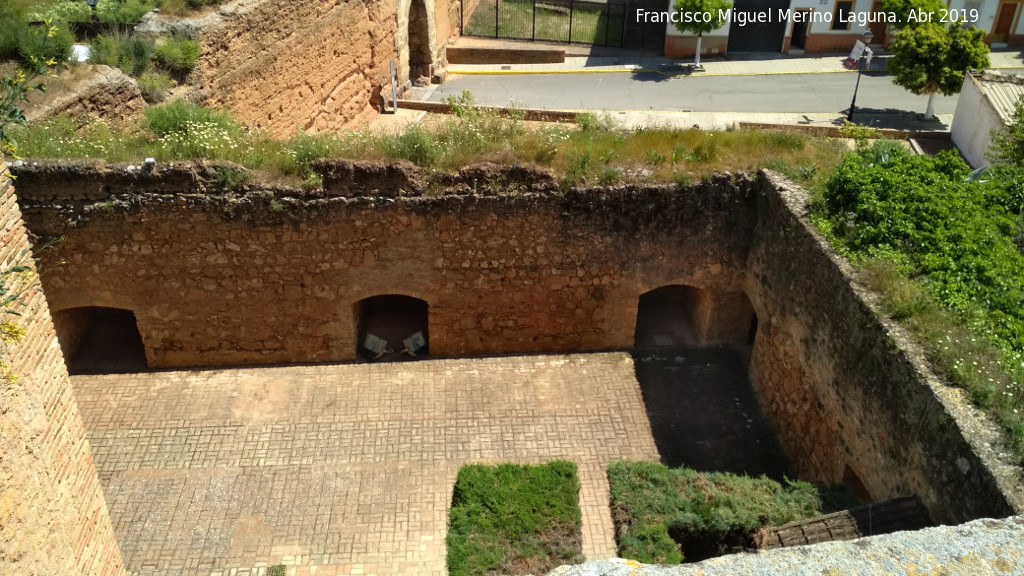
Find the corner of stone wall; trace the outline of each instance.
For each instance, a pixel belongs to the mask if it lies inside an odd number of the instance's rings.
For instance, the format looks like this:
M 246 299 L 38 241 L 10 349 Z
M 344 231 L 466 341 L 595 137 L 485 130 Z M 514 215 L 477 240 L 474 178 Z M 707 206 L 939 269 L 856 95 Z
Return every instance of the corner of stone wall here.
M 803 478 L 837 483 L 852 470 L 877 501 L 911 493 L 919 495 L 936 521 L 958 523 L 983 517 L 1000 517 L 1024 511 L 1024 475 L 1001 445 L 1005 442 L 997 426 L 972 407 L 965 392 L 942 383 L 931 370 L 922 350 L 902 329 L 882 316 L 874 295 L 856 282 L 851 265 L 838 256 L 807 218 L 809 192 L 778 175 L 764 172 L 760 178 L 761 198 L 756 236 L 747 267 L 747 291 L 760 320 L 751 363 L 751 374 L 766 413 Z
M 35 267 L 29 240 L 5 162 L 0 157 L 0 225 L 5 239 L 0 249 L 0 270 L 6 271 L 15 266 L 27 266 L 32 273 L 8 276 L 4 284 L 22 296 L 15 310 L 21 315 L 8 317 L 24 330 L 24 338 L 16 343 L 5 343 L 0 356 L 5 365 L 0 383 L 0 574 L 117 576 L 126 574 L 83 426 Z

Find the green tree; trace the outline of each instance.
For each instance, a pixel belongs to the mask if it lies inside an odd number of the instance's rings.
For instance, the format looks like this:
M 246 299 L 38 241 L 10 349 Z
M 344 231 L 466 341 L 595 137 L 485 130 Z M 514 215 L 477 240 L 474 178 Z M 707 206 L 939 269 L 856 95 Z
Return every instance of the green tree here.
M 935 23 L 940 22 L 940 10 L 947 8 L 946 3 L 941 0 L 885 0 L 882 8 L 882 12 L 895 14 L 898 22 L 890 26 L 895 29 L 913 28 L 929 22 Z M 920 17 L 923 13 L 924 18 Z
M 948 29 L 939 24 L 927 23 L 900 31 L 890 49 L 892 56 L 886 66 L 895 83 L 915 94 L 929 96 L 925 118 L 934 118 L 933 102 L 935 94 L 952 95 L 960 93 L 966 73 L 971 70 L 983 70 L 989 66 L 989 47 L 984 43 L 985 33 L 974 28 L 966 29 L 957 24 L 952 24 Z
M 674 0 L 674 10 L 680 17 L 674 24 L 679 32 L 697 35 L 697 42 L 694 69 L 701 69 L 700 59 L 702 36 L 721 28 L 725 23 L 725 19 L 720 17 L 727 10 L 732 8 L 733 4 L 726 0 Z
M 986 155 L 989 160 L 995 164 L 1024 168 L 1024 97 L 1020 97 L 1017 102 L 1009 122 L 1001 128 L 992 131 L 990 147 Z

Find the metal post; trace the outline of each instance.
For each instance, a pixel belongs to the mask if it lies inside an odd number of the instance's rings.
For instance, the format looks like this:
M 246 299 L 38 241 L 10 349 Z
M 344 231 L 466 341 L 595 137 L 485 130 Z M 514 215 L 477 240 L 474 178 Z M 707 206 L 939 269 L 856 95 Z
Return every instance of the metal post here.
M 863 59 L 863 55 L 858 61 L 858 74 L 852 101 L 847 118 L 847 121 L 852 123 L 855 109 L 856 103 L 857 94 L 859 89 L 859 84 L 862 74 L 863 69 L 861 65 Z
M 537 12 L 536 14 L 537 8 L 537 0 L 533 0 L 533 16 L 532 33 L 531 37 L 535 42 L 536 38 L 536 30 Z
M 392 96 L 393 106 L 393 113 L 397 113 L 398 109 L 397 98 L 397 88 L 396 69 L 395 62 L 392 60 L 390 63 L 391 79 Z
M 568 38 L 567 43 L 571 44 L 572 40 L 572 26 L 574 10 L 574 0 L 570 0 L 569 9 L 569 23 Z
M 500 4 L 501 0 L 495 0 L 495 39 L 499 38 L 499 20 Z

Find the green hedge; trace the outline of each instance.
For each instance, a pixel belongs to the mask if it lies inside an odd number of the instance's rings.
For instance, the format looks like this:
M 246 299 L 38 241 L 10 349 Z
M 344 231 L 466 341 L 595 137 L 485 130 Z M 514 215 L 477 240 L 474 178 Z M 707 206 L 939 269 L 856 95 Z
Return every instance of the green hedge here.
M 817 487 L 806 482 L 788 482 L 784 485 L 764 477 L 754 478 L 724 473 L 701 473 L 687 468 L 671 469 L 661 464 L 646 462 L 616 462 L 608 467 L 612 514 L 619 538 L 619 553 L 621 557 L 654 564 L 677 564 L 685 560 L 699 560 L 750 546 L 755 531 L 766 525 L 778 525 L 820 515 L 822 506 Z
M 581 549 L 582 518 L 578 500 L 580 486 L 575 463 L 556 461 L 542 466 L 525 466 L 505 464 L 499 466 L 467 465 L 460 470 L 455 484 L 447 543 L 447 561 L 450 574 L 459 576 L 495 573 L 544 573 L 560 565 L 582 562 Z

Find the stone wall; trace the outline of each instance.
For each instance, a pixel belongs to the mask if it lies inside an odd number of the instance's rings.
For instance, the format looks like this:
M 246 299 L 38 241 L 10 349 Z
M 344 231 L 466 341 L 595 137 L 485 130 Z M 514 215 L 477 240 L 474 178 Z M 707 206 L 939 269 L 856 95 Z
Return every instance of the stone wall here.
M 702 330 L 708 341 L 720 341 L 749 328 L 731 331 L 713 318 L 733 313 L 742 279 L 751 222 L 746 180 L 734 185 L 728 180 L 683 190 L 672 187 L 626 188 L 597 192 L 560 193 L 547 187 L 501 195 L 472 193 L 501 175 L 482 173 L 473 184 L 452 182 L 453 194 L 422 196 L 424 176 L 412 167 L 326 166 L 326 192 L 303 196 L 296 192 L 257 190 L 237 196 L 206 188 L 213 175 L 211 167 L 164 168 L 154 175 L 96 164 L 73 171 L 26 165 L 18 169 L 26 216 L 36 233 L 63 237 L 54 256 L 68 261 L 44 280 L 54 311 L 95 305 L 134 311 L 151 367 L 167 367 L 353 360 L 356 352 L 355 304 L 373 295 L 398 294 L 424 299 L 429 305 L 430 350 L 435 355 L 456 356 L 619 349 L 632 347 L 639 295 L 667 284 L 692 285 L 714 293 L 702 307 Z
M 125 573 L 89 448 L 42 290 L 36 276 L 30 244 L 4 162 L 0 160 L 0 227 L 4 236 L 0 251 L 0 270 L 6 271 L 15 266 L 29 266 L 33 274 L 8 276 L 4 284 L 24 296 L 13 310 L 21 315 L 4 317 L 25 329 L 25 338 L 18 343 L 4 342 L 0 357 L 4 365 L 0 382 L 0 574 L 25 575 L 64 575 L 117 576 Z
M 876 501 L 908 494 L 918 494 L 936 521 L 957 523 L 980 517 L 1000 517 L 1024 510 L 1021 471 L 1001 447 L 998 430 L 972 409 L 964 392 L 942 385 L 929 369 L 921 351 L 895 327 L 881 318 L 871 303 L 873 298 L 852 280 L 852 268 L 837 256 L 804 216 L 809 196 L 806 191 L 780 178 L 764 186 L 758 210 L 759 217 L 747 267 L 746 291 L 760 321 L 752 353 L 751 376 L 762 400 L 762 406 L 803 477 L 832 483 L 858 478 Z
M 197 25 L 202 46 L 199 74 L 208 107 L 225 107 L 247 125 L 268 130 L 274 137 L 287 137 L 299 130 L 328 130 L 362 125 L 374 117 L 381 104 L 381 87 L 390 86 L 390 62 L 397 63 L 400 87 L 409 84 L 410 57 L 429 60 L 431 76 L 443 68 L 445 49 L 450 38 L 458 35 L 459 0 L 415 0 L 425 13 L 427 36 L 423 45 L 428 55 L 409 54 L 410 0 L 383 2 L 364 0 L 316 0 L 296 2 L 265 0 L 245 0 L 226 6 Z

